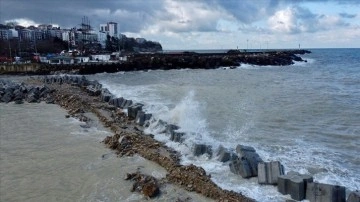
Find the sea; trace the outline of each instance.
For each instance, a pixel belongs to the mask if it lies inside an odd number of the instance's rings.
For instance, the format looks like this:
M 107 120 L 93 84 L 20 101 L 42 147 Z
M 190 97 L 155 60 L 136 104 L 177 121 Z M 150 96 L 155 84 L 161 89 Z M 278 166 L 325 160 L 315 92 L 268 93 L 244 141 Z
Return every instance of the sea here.
M 215 154 L 220 145 L 233 151 L 238 144 L 254 147 L 264 161 L 280 161 L 286 172 L 293 171 L 313 175 L 316 182 L 345 186 L 348 193 L 360 189 L 360 49 L 310 49 L 311 54 L 301 55 L 308 62 L 298 62 L 289 66 L 261 66 L 242 64 L 235 68 L 201 69 L 159 70 L 111 73 L 103 73 L 86 76 L 91 80 L 96 80 L 116 96 L 125 98 L 144 104 L 144 111 L 153 115 L 153 119 L 149 127 L 145 129 L 146 134 L 153 134 L 155 138 L 180 152 L 182 165 L 193 164 L 204 168 L 214 182 L 222 188 L 235 191 L 260 201 L 284 201 L 290 197 L 279 193 L 276 186 L 259 185 L 256 178 L 245 179 L 230 172 L 229 165 L 218 161 L 216 155 L 210 156 L 206 155 L 195 157 L 192 152 L 193 145 L 198 143 L 211 145 Z M 185 141 L 181 143 L 171 142 L 168 135 L 160 133 L 163 129 L 159 123 L 159 119 L 180 126 L 180 131 L 185 133 Z M 70 129 L 61 127 L 61 123 L 69 120 L 57 120 L 56 124 L 60 124 L 56 132 Z M 1 128 L 11 127 L 2 123 Z M 1 162 L 5 158 L 2 153 Z M 78 138 L 76 132 L 73 137 Z M 99 185 L 98 189 L 105 189 Z M 25 132 L 22 136 L 28 136 Z

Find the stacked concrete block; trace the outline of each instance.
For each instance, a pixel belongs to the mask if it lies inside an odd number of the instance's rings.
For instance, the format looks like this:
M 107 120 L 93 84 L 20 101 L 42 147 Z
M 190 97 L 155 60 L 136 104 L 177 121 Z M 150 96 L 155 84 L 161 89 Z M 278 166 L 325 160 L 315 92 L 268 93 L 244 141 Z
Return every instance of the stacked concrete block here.
M 199 156 L 205 154 L 209 155 L 211 158 L 212 154 L 212 147 L 210 145 L 200 144 L 194 144 L 193 149 L 193 155 L 195 156 Z
M 128 100 L 124 99 L 124 100 L 121 104 L 120 108 L 126 109 L 127 108 L 133 104 L 132 100 Z
M 233 160 L 232 160 L 229 165 L 230 169 L 231 172 L 235 174 L 240 175 L 244 178 L 249 178 L 254 176 L 254 173 L 253 175 L 249 162 L 245 159 L 241 158 L 237 158 Z
M 307 184 L 306 193 L 306 199 L 312 202 L 345 202 L 346 198 L 345 187 L 341 186 L 312 182 Z
M 182 142 L 184 141 L 184 137 L 182 137 L 186 134 L 182 132 L 179 132 L 173 131 L 171 135 L 170 136 L 170 140 L 176 142 Z
M 151 119 L 152 115 L 153 114 L 146 114 L 146 113 L 142 111 L 138 111 L 135 119 L 135 122 L 141 126 L 144 126 L 145 124 L 146 123 Z
M 108 93 L 101 93 L 101 100 L 104 102 L 109 102 L 112 97 L 112 94 Z
M 258 165 L 258 183 L 261 184 L 267 184 L 276 185 L 278 182 L 278 177 L 282 175 L 284 175 L 284 168 L 279 161 L 273 161 L 271 162 L 260 162 Z
M 133 104 L 128 107 L 128 117 L 132 119 L 135 119 L 137 117 L 137 113 L 142 110 L 143 104 L 137 103 Z
M 237 158 L 236 154 L 235 154 L 222 146 L 221 144 L 217 150 L 217 155 L 216 153 L 217 159 L 221 162 L 226 162 L 230 160 L 235 160 Z
M 290 194 L 291 198 L 300 201 L 304 199 L 305 199 L 306 195 L 307 185 L 312 182 L 313 182 L 313 177 L 309 175 L 303 175 L 296 172 L 291 171 L 285 175 L 280 175 L 278 178 L 278 191 L 283 194 L 285 195 Z
M 175 132 L 174 131 L 179 129 L 179 127 L 173 124 L 167 124 L 166 127 L 165 132 L 170 135 L 171 135 Z
M 350 193 L 348 197 L 347 202 L 360 202 L 360 191 L 354 191 Z
M 241 176 L 245 178 L 254 177 L 258 175 L 258 163 L 263 162 L 259 155 L 257 154 L 255 149 L 253 147 L 241 145 L 237 145 L 236 150 L 237 155 L 238 153 L 238 159 L 232 160 L 232 161 L 229 166 L 231 171 L 236 174 L 240 174 Z M 241 169 L 237 171 L 236 170 L 236 169 Z

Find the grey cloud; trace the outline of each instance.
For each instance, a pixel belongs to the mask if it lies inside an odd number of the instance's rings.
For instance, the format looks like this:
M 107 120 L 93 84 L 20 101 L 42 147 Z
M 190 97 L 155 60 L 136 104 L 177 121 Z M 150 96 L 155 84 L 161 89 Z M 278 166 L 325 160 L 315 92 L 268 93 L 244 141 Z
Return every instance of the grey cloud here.
M 354 18 L 358 15 L 355 14 L 341 13 L 339 13 L 340 16 L 344 18 Z
M 69 28 L 77 26 L 80 24 L 83 16 L 87 16 L 89 18 L 91 25 L 97 29 L 99 24 L 110 21 L 121 21 L 121 28 L 127 31 L 139 31 L 144 24 L 151 23 L 152 17 L 157 11 L 164 10 L 162 0 L 142 1 L 144 0 L 110 0 L 106 1 L 92 0 L 69 0 L 65 1 L 51 0 L 1 0 L 1 18 L 2 22 L 13 19 L 20 18 L 28 18 L 39 23 L 51 23 L 58 24 L 65 28 Z M 105 15 L 100 15 L 95 12 L 102 9 L 110 11 Z M 117 14 L 119 10 L 127 11 L 127 15 Z
M 225 1 L 221 0 L 216 0 L 215 2 L 233 15 L 241 22 L 247 24 L 251 24 L 251 23 L 270 15 L 273 14 L 278 7 L 280 3 L 278 0 L 259 0 L 255 2 L 252 0 L 229 0 Z

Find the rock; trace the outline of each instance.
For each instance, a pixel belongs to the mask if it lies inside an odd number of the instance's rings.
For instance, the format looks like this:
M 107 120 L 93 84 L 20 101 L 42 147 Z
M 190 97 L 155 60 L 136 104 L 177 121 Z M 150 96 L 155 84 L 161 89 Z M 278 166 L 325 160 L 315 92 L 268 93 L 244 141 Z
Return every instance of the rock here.
M 345 189 L 345 187 L 341 186 L 325 184 L 313 182 L 307 184 L 306 191 L 306 199 L 311 201 L 312 202 L 345 202 L 346 198 Z
M 159 188 L 157 184 L 152 182 L 150 183 L 148 183 L 143 186 L 142 191 L 143 195 L 146 197 L 152 198 L 158 195 L 160 191 L 159 192 Z
M 278 178 L 278 191 L 283 194 L 286 195 L 286 194 L 290 194 L 291 198 L 299 201 L 305 199 L 306 193 L 307 184 L 313 182 L 313 177 L 309 175 L 303 175 L 296 172 L 290 172 L 285 175 L 280 175 Z
M 45 102 L 48 104 L 54 104 L 55 103 L 55 99 L 53 97 L 50 97 L 46 98 Z
M 263 162 L 259 155 L 257 154 L 255 149 L 253 147 L 241 145 L 237 145 L 236 150 L 237 154 L 238 154 L 240 159 L 243 159 L 247 161 L 249 166 L 251 170 L 252 176 L 257 176 L 258 174 L 258 163 Z M 241 162 L 243 162 L 242 160 Z
M 1 98 L 1 102 L 3 102 L 8 103 L 12 101 L 13 95 L 9 93 L 5 93 Z
M 356 190 L 358 191 L 354 191 L 350 193 L 348 198 L 347 201 L 348 202 L 360 202 L 360 191 Z
M 17 99 L 19 100 L 15 100 L 14 103 L 17 104 L 23 104 L 25 102 L 21 99 Z
M 180 143 L 184 141 L 183 135 L 184 137 L 185 133 L 179 132 L 175 132 L 175 131 L 171 134 L 170 139 L 170 140 L 176 142 L 180 142 Z
M 284 175 L 284 169 L 283 165 L 281 165 L 279 161 L 273 161 L 271 162 L 260 162 L 258 165 L 258 183 L 261 184 L 269 184 L 276 185 L 278 182 L 278 178 L 280 175 Z
M 210 145 L 200 144 L 195 144 L 193 147 L 193 155 L 195 156 L 199 156 L 204 154 L 208 154 L 211 158 L 212 154 L 212 147 Z

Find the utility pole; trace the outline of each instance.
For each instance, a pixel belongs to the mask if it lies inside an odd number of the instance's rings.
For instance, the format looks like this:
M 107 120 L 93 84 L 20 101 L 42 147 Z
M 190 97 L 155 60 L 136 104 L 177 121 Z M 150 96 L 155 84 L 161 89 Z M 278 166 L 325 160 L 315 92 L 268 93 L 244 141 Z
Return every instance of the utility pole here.
M 247 38 L 247 50 L 248 48 L 248 42 L 249 40 Z

